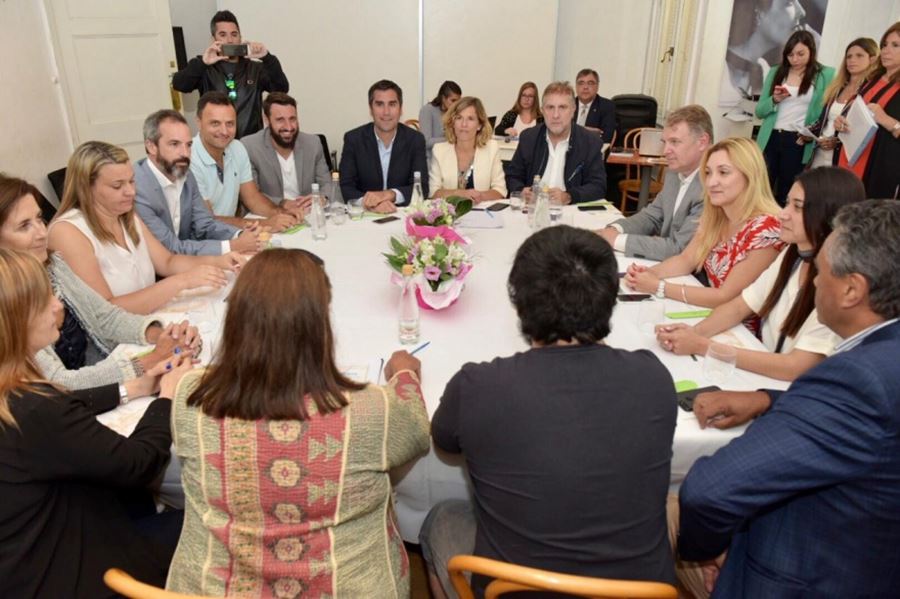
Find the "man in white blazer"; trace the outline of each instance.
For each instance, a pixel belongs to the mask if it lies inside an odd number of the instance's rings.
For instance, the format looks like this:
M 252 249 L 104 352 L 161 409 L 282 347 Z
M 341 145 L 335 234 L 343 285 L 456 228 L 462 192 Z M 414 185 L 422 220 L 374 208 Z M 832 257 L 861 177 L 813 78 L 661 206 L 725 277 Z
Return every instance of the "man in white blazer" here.
M 713 130 L 710 116 L 705 109 L 698 105 L 689 105 L 675 110 L 668 115 L 663 134 L 667 170 L 663 187 L 654 200 L 641 211 L 627 218 L 618 220 L 598 232 L 616 250 L 630 256 L 658 260 L 662 260 L 680 253 L 688 244 L 696 231 L 703 208 L 703 190 L 698 170 L 703 154 L 713 141 Z
M 164 109 L 153 113 L 145 119 L 143 131 L 147 157 L 136 162 L 134 169 L 137 212 L 154 236 L 173 253 L 195 255 L 219 255 L 230 251 L 251 252 L 261 248 L 256 230 L 245 230 L 216 220 L 202 196 L 195 178 L 190 171 L 192 136 L 186 121 L 178 111 Z
M 308 204 L 312 183 L 318 183 L 322 193 L 329 193 L 331 177 L 320 140 L 317 136 L 299 131 L 296 100 L 286 93 L 274 92 L 268 95 L 262 104 L 268 127 L 242 139 L 250 159 L 252 174 L 260 191 L 267 196 L 276 204 L 280 204 L 286 199 L 290 201 L 298 200 L 304 205 Z

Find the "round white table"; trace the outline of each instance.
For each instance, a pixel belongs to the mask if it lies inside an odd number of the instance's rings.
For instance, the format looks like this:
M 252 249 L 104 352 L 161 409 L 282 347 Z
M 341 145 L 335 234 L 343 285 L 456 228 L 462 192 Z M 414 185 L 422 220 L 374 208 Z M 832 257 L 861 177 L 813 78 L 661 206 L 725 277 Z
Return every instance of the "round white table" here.
M 518 329 L 518 321 L 507 295 L 506 282 L 517 247 L 531 233 L 524 214 L 507 209 L 493 214 L 503 228 L 459 228 L 470 241 L 475 263 L 459 301 L 445 311 L 421 311 L 421 343 L 430 342 L 417 356 L 422 362 L 422 387 L 429 415 L 435 412 L 445 385 L 464 363 L 486 361 L 529 349 Z M 381 253 L 389 251 L 389 236 L 403 236 L 402 220 L 380 225 L 368 217 L 337 226 L 329 222 L 326 241 L 314 241 L 308 228 L 290 235 L 273 236 L 282 246 L 307 249 L 322 258 L 333 288 L 332 323 L 336 336 L 339 367 L 356 372 L 367 372 L 370 381 L 379 381 L 378 364 L 402 347 L 398 340 L 398 310 L 399 288 L 390 283 L 391 271 Z M 391 474 L 395 485 L 395 502 L 401 533 L 405 540 L 417 542 L 418 531 L 431 506 L 447 498 L 467 498 L 467 482 L 461 457 L 448 455 L 433 448 L 426 456 Z M 693 380 L 700 386 L 711 384 L 702 377 L 702 355 L 696 361 L 689 356 L 676 356 L 660 349 L 654 339 L 638 331 L 637 318 L 641 303 L 618 303 L 615 309 L 608 344 L 625 349 L 651 349 L 667 367 L 675 380 Z M 671 481 L 676 489 L 695 460 L 712 452 L 743 432 L 741 428 L 725 431 L 700 429 L 693 415 L 680 410 L 674 439 Z M 224 311 L 221 302 L 228 290 L 221 290 L 205 303 L 202 298 L 183 298 L 166 312 L 185 313 L 199 323 L 209 348 L 215 345 Z M 617 210 L 582 212 L 573 207 L 565 207 L 563 221 L 581 227 L 597 229 L 621 216 Z M 730 389 L 786 388 L 785 383 L 739 370 L 724 384 Z M 726 333 L 727 341 L 753 349 L 762 346 L 742 325 Z M 666 300 L 666 312 L 688 309 L 683 303 Z M 632 261 L 650 263 L 619 256 L 620 271 Z M 118 410 L 103 416 L 112 423 Z M 696 283 L 691 276 L 684 279 Z

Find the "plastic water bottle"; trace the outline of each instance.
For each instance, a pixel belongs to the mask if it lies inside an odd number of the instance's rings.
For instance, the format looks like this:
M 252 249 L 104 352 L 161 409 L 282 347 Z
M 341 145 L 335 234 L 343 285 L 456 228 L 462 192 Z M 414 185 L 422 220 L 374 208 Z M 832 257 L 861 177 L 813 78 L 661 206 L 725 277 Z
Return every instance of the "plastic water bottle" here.
M 527 201 L 523 203 L 523 209 L 526 213 L 533 214 L 537 196 L 541 187 L 541 176 L 535 174 L 531 188 L 532 197 L 531 202 Z M 529 218 L 529 225 L 533 224 L 531 215 Z
M 414 182 L 412 192 L 412 196 L 410 199 L 410 206 L 420 206 L 425 200 L 421 182 L 421 173 L 418 171 L 414 171 Z
M 534 229 L 539 230 L 550 225 L 549 188 L 545 186 L 540 189 L 535 202 L 534 217 Z
M 313 240 L 327 240 L 326 217 L 323 203 L 323 199 L 320 194 L 319 185 L 316 183 L 312 183 L 312 195 L 311 210 L 309 216 L 310 223 L 312 228 Z
M 403 344 L 413 344 L 418 342 L 420 333 L 419 316 L 419 308 L 416 296 L 416 291 L 413 276 L 413 267 L 410 263 L 402 266 L 403 284 L 403 288 L 401 291 L 398 314 L 399 332 L 399 341 Z
M 333 172 L 329 200 L 330 212 L 332 223 L 336 225 L 341 225 L 345 223 L 347 219 L 347 212 L 343 197 L 340 188 L 338 172 Z

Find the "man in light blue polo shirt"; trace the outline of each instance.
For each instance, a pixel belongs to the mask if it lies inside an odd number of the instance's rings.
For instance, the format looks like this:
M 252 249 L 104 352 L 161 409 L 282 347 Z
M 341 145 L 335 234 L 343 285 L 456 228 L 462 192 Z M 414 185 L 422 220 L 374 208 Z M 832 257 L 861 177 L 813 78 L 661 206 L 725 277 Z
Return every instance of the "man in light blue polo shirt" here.
M 197 113 L 199 131 L 193 140 L 190 169 L 197 181 L 201 195 L 208 204 L 218 220 L 240 227 L 246 227 L 254 223 L 269 227 L 274 233 L 296 225 L 303 216 L 302 205 L 287 203 L 277 207 L 259 191 L 253 179 L 248 154 L 240 141 L 234 139 L 236 130 L 236 111 L 226 95 L 221 92 L 208 92 L 202 96 L 198 104 Z M 235 217 L 239 200 L 249 212 L 264 217 L 264 220 L 251 220 Z

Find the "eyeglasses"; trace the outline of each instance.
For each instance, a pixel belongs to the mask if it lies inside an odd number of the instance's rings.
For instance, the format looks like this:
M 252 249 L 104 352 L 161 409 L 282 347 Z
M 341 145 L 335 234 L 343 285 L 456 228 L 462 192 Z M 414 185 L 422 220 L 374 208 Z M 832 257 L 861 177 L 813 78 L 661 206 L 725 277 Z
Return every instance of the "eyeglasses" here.
M 237 98 L 236 83 L 232 74 L 226 75 L 225 85 L 228 90 L 227 94 L 230 101 L 235 102 Z

